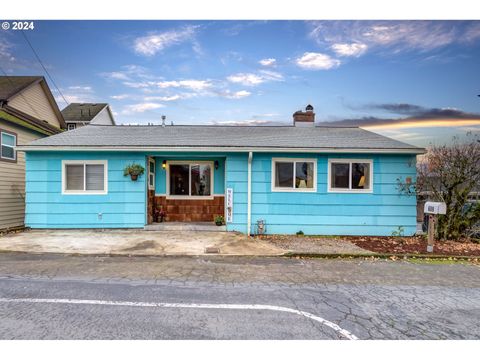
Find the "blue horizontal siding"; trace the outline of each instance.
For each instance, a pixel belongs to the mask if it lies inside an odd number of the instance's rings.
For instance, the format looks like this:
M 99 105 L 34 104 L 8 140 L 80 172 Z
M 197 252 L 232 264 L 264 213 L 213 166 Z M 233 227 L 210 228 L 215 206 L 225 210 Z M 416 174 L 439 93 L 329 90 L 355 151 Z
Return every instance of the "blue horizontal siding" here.
M 397 179 L 409 176 L 415 181 L 415 155 L 330 154 L 254 154 L 252 165 L 252 233 L 256 222 L 261 219 L 266 221 L 268 234 L 293 234 L 300 230 L 307 234 L 342 235 L 389 235 L 401 225 L 404 229 L 405 234 L 413 234 L 416 230 L 416 198 L 399 194 L 397 187 Z M 329 193 L 327 187 L 328 158 L 369 159 L 373 160 L 373 192 L 349 194 L 341 193 Z M 317 191 L 301 193 L 297 192 L 271 192 L 271 179 L 272 159 L 277 157 L 292 158 L 314 158 L 317 162 Z M 234 188 L 234 222 L 227 225 L 228 230 L 246 232 L 247 223 L 247 157 L 238 155 L 227 157 L 227 186 Z
M 146 190 L 145 175 L 139 177 L 137 181 L 133 181 L 128 177 L 123 176 L 123 170 L 126 165 L 134 162 L 145 166 L 146 154 L 136 153 L 108 152 L 104 153 L 80 152 L 38 152 L 26 154 L 26 225 L 35 228 L 138 228 L 144 226 L 146 217 Z M 62 194 L 61 175 L 62 160 L 107 160 L 108 166 L 108 193 L 104 195 L 82 195 Z

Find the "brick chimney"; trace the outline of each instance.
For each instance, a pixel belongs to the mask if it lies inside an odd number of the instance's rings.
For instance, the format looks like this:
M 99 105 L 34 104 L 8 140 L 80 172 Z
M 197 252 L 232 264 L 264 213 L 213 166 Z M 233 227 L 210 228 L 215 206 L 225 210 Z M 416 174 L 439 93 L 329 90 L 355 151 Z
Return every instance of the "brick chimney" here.
M 293 118 L 294 126 L 301 127 L 314 127 L 315 125 L 315 114 L 313 111 L 313 106 L 309 104 L 309 105 L 306 106 L 305 111 L 300 111 L 302 110 L 297 111 L 293 114 Z

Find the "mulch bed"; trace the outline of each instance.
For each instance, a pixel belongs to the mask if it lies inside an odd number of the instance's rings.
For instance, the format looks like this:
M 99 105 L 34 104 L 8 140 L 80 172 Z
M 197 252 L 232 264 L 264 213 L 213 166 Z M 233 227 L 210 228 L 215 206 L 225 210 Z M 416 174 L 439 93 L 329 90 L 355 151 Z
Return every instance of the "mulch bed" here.
M 431 254 L 426 252 L 427 244 L 426 237 L 416 236 L 414 237 L 340 237 L 343 239 L 347 240 L 364 249 L 379 253 L 404 254 Z M 480 256 L 480 244 L 466 240 L 464 241 L 435 241 L 433 254 L 440 255 L 463 256 Z

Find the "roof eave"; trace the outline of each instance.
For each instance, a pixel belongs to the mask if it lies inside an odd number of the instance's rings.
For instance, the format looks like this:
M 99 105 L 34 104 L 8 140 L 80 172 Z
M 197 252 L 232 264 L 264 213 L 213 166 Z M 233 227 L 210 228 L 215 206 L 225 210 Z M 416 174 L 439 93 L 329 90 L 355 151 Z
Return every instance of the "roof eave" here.
M 351 153 L 374 154 L 415 154 L 419 155 L 427 152 L 422 148 L 401 148 L 397 149 L 387 148 L 297 148 L 275 147 L 238 147 L 232 146 L 228 147 L 222 146 L 206 146 L 202 147 L 194 146 L 180 146 L 176 147 L 172 146 L 80 146 L 36 145 L 26 145 L 22 146 L 18 146 L 16 150 L 25 151 L 82 151 L 91 152 L 95 151 L 99 152 L 118 151 L 145 152 L 145 151 L 154 152 L 189 152 L 193 151 L 200 152 L 273 152 L 300 153 Z

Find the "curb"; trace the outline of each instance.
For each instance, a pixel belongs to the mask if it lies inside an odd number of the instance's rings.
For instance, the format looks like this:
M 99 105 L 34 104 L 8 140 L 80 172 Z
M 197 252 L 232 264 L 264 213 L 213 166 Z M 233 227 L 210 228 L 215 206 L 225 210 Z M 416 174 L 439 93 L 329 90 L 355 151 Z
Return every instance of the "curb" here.
M 187 254 L 128 254 L 106 253 L 87 254 L 81 253 L 44 252 L 33 252 L 9 250 L 0 250 L 0 254 L 36 255 L 68 256 L 73 257 L 125 257 L 129 258 L 138 257 L 167 257 L 171 258 L 176 257 L 245 257 L 253 258 L 256 257 L 260 258 L 265 257 L 276 258 L 308 258 L 331 259 L 375 259 L 398 260 L 416 259 L 435 260 L 462 261 L 480 261 L 480 256 L 462 256 L 434 254 L 430 255 L 426 254 L 400 254 L 390 253 L 386 254 L 374 253 L 352 253 L 354 254 L 344 253 L 335 254 L 329 253 L 314 253 L 288 252 L 277 255 L 254 255 L 216 254 L 209 254 L 207 253 L 191 255 Z
M 413 254 L 409 253 L 405 254 L 387 253 L 379 254 L 381 253 L 373 253 L 339 254 L 317 253 L 289 252 L 279 256 L 283 257 L 294 258 L 292 257 L 313 258 L 317 258 L 334 259 L 338 258 L 345 259 L 359 258 L 362 259 L 366 258 L 379 259 L 388 259 L 393 260 L 400 259 L 424 259 L 447 260 L 459 260 L 480 261 L 480 256 L 453 255 L 431 254 L 433 255 L 423 254 Z

